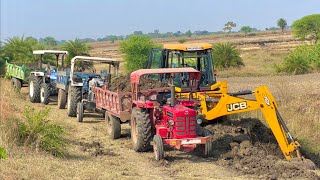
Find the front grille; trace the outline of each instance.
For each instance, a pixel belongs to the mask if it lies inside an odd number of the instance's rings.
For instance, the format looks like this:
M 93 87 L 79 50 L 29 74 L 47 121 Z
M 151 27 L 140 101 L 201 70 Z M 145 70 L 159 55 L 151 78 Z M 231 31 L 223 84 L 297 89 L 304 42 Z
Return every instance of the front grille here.
M 183 117 L 176 117 L 175 126 L 176 137 L 178 138 L 181 137 L 189 137 L 191 138 L 196 136 L 196 116 L 187 116 Z

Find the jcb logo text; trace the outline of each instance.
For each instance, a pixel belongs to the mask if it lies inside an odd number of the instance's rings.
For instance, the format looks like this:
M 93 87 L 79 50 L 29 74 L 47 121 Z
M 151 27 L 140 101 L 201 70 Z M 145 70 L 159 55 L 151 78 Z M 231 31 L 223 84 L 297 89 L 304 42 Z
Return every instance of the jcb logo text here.
M 247 109 L 247 103 L 245 102 L 238 102 L 240 103 L 227 104 L 227 110 L 228 112 L 240 110 Z

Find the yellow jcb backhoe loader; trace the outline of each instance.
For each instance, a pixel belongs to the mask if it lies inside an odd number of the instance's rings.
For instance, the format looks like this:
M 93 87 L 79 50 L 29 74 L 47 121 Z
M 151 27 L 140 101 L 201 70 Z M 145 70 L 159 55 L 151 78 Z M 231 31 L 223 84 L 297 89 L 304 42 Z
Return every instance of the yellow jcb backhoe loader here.
M 192 67 L 202 72 L 202 77 L 199 83 L 200 84 L 197 90 L 192 90 L 190 84 L 175 84 L 178 98 L 182 99 L 189 98 L 197 99 L 198 104 L 195 105 L 198 111 L 198 122 L 207 121 L 211 121 L 223 116 L 261 109 L 265 119 L 273 133 L 286 159 L 289 160 L 295 157 L 301 158 L 300 152 L 299 150 L 300 144 L 293 138 L 288 129 L 278 110 L 278 107 L 274 98 L 266 86 L 262 86 L 255 88 L 253 92 L 249 90 L 233 93 L 228 93 L 227 81 L 217 82 L 216 80 L 212 55 L 212 45 L 204 43 L 194 43 L 192 44 L 165 44 L 162 49 L 153 49 L 150 54 L 148 62 L 145 68 L 165 68 L 188 67 Z M 249 95 L 250 94 L 254 94 L 256 98 L 255 100 L 251 100 L 238 97 L 239 96 Z M 173 81 L 176 82 L 183 82 L 184 77 L 188 83 L 188 74 L 180 76 L 183 81 Z M 155 77 L 162 81 L 168 78 L 164 76 Z

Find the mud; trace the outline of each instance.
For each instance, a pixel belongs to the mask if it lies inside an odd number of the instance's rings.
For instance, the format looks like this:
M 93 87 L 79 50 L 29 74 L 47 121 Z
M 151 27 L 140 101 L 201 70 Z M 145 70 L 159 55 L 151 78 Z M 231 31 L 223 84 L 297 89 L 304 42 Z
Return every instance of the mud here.
M 91 143 L 85 142 L 79 142 L 80 147 L 81 151 L 90 153 L 91 156 L 103 156 L 107 155 L 111 156 L 115 156 L 118 154 L 116 154 L 111 150 L 104 147 L 100 142 L 96 141 L 92 141 Z
M 209 125 L 205 127 L 214 133 L 213 138 L 213 151 L 211 155 L 213 159 L 217 161 L 221 165 L 226 167 L 235 169 L 242 174 L 256 175 L 260 178 L 264 179 L 293 178 L 297 178 L 320 179 L 312 170 L 316 169 L 316 165 L 311 160 L 307 159 L 302 160 L 298 159 L 293 159 L 290 161 L 285 160 L 284 156 L 281 151 L 270 129 L 268 128 L 260 121 L 256 119 L 243 119 L 239 120 L 225 120 L 221 123 Z
M 122 92 L 130 92 L 131 90 L 130 77 L 130 73 L 129 75 L 125 75 L 117 77 L 111 79 L 110 87 L 108 88 L 112 91 L 116 91 L 118 90 Z M 140 83 L 139 87 L 142 91 L 143 90 L 158 88 L 165 87 L 169 87 L 168 83 L 163 83 L 159 81 L 142 77 Z

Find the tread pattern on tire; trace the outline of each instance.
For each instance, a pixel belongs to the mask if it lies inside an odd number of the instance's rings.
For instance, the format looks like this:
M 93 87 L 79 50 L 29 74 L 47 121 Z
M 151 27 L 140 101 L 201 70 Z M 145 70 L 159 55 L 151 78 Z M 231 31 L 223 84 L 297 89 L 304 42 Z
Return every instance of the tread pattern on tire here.
M 132 113 L 136 115 L 136 118 L 137 122 L 136 122 L 138 138 L 137 136 L 137 142 L 138 143 L 134 144 L 134 150 L 138 152 L 144 152 L 150 149 L 151 147 L 150 143 L 152 140 L 152 127 L 150 118 L 148 113 L 135 109 L 136 112 Z
M 32 103 L 40 103 L 40 91 L 42 79 L 42 77 L 39 77 L 35 76 L 32 74 L 30 78 L 30 81 L 33 81 L 34 89 L 34 93 L 32 97 L 30 96 L 30 92 L 29 94 L 29 98 Z M 29 84 L 29 89 L 30 87 L 30 82 Z
M 67 98 L 66 91 L 62 89 L 59 89 L 58 92 L 58 109 L 64 109 L 66 106 Z
M 164 151 L 162 138 L 158 135 L 156 135 L 154 137 L 153 136 L 154 146 L 157 146 L 157 149 L 158 153 L 157 151 L 158 159 L 156 156 L 156 160 L 162 160 L 164 157 Z
M 50 84 L 46 83 L 42 83 L 41 86 L 41 88 L 44 88 L 44 98 L 43 102 L 40 102 L 46 105 L 49 103 L 50 99 L 49 99 L 51 91 L 51 89 Z M 42 96 L 42 94 L 39 95 Z
M 69 102 L 68 103 L 68 116 L 75 117 L 76 117 L 77 110 L 77 106 L 78 102 L 80 102 L 82 98 L 82 91 L 81 87 L 71 86 L 69 88 L 68 97 L 68 101 L 71 101 Z

